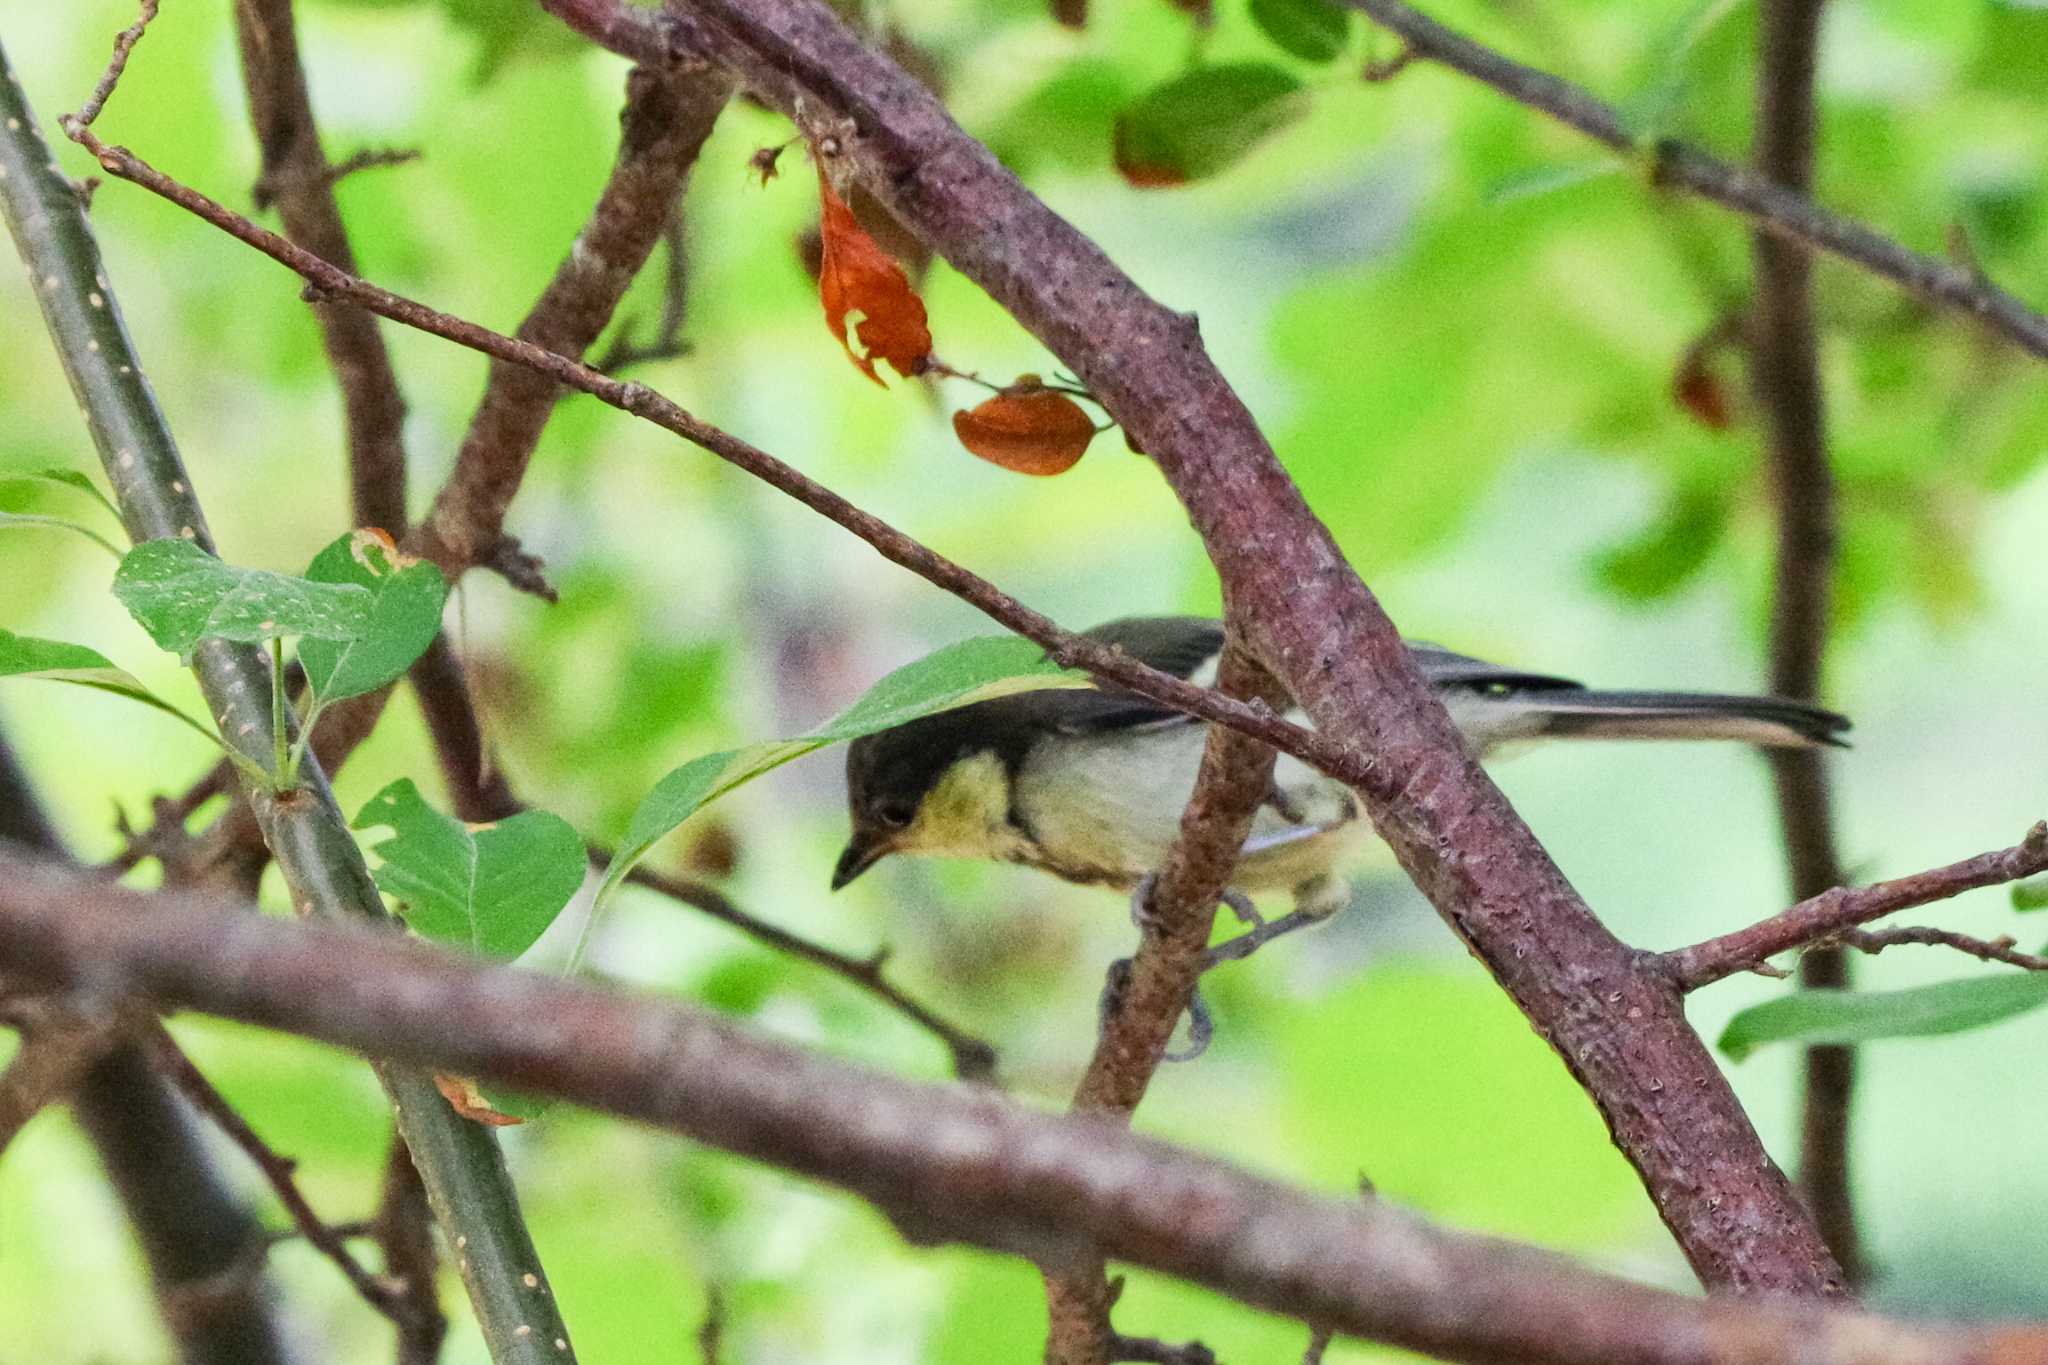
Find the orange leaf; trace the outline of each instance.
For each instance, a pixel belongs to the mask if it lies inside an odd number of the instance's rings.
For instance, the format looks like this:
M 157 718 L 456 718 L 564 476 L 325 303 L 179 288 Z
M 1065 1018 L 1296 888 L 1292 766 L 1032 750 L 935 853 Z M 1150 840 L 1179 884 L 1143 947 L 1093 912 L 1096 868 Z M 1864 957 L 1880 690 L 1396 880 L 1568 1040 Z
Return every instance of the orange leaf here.
M 822 252 L 819 276 L 820 296 L 829 329 L 841 342 L 856 365 L 879 385 L 884 383 L 873 363 L 879 357 L 907 379 L 921 373 L 933 345 L 924 308 L 899 265 L 861 228 L 848 205 L 834 192 L 821 164 L 819 169 Z M 848 337 L 848 315 L 859 315 L 854 330 L 860 349 Z
M 434 1076 L 435 1084 L 449 1104 L 463 1117 L 472 1121 L 491 1126 L 508 1126 L 523 1123 L 523 1119 L 500 1111 L 493 1106 L 474 1080 L 436 1072 Z
M 1065 472 L 1081 458 L 1097 429 L 1085 411 L 1067 395 L 1033 386 L 1018 385 L 991 398 L 971 410 L 955 412 L 952 421 L 959 440 L 971 452 L 1002 467 L 1025 474 L 1047 476 Z

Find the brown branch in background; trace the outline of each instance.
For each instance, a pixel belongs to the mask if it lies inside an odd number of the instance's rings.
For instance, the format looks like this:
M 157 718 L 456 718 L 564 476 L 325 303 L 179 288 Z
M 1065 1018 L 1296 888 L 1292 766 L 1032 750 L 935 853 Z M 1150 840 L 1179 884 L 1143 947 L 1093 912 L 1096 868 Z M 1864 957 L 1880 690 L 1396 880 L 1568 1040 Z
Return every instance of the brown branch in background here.
M 1910 250 L 1861 224 L 1819 207 L 1798 187 L 1780 181 L 1761 160 L 1755 172 L 1719 160 L 1686 144 L 1668 141 L 1647 145 L 1628 127 L 1621 112 L 1575 84 L 1510 59 L 1430 19 L 1401 0 L 1341 0 L 1402 38 L 1410 57 L 1447 66 L 1622 153 L 1653 156 L 1657 185 L 1690 193 L 1750 219 L 1761 233 L 1852 263 L 1929 302 L 1962 312 L 2033 355 L 2048 359 L 2048 318 L 1966 265 Z M 1821 0 L 1787 0 L 1779 9 L 1819 9 Z
M 955 1240 L 1053 1262 L 1096 1244 L 1112 1256 L 1207 1286 L 1259 1308 L 1452 1360 L 1540 1365 L 1673 1365 L 1791 1359 L 1818 1365 L 2048 1365 L 2048 1323 L 1968 1327 L 1891 1320 L 1811 1302 L 1682 1295 L 1625 1282 L 1531 1247 L 1439 1228 L 1384 1201 L 1316 1197 L 1216 1160 L 1131 1134 L 1099 1116 L 1038 1113 L 986 1088 L 921 1085 L 757 1035 L 706 1011 L 488 964 L 352 922 L 270 919 L 218 898 L 171 893 L 144 896 L 90 877 L 0 852 L 0 969 L 51 988 L 137 994 L 163 1007 L 198 1008 L 404 1062 L 483 1078 L 668 1128 L 694 1139 L 850 1191 L 880 1207 L 920 1241 Z
M 818 5 L 755 3 L 746 14 L 769 59 L 715 32 L 725 60 L 787 112 L 802 110 L 821 129 L 859 121 L 859 140 L 832 135 L 871 192 L 1038 335 L 1156 460 L 1192 517 L 1263 662 L 1316 720 L 1313 732 L 1083 641 L 755 447 L 705 424 L 640 384 L 621 384 L 563 357 L 417 305 L 337 270 L 69 122 L 65 128 L 112 173 L 151 189 L 301 273 L 312 285 L 457 342 L 520 362 L 675 432 L 782 490 L 1047 649 L 1055 660 L 1263 740 L 1352 785 L 1417 885 L 1479 956 L 1587 1088 L 1693 1267 L 1710 1286 L 1785 1293 L 1839 1293 L 1839 1271 L 1703 1044 L 1685 1021 L 1678 995 L 1599 923 L 1469 753 L 1390 621 L 1305 504 L 1243 406 L 1202 351 L 1193 319 L 1162 309 L 956 126 L 916 80 L 870 50 Z M 730 23 L 737 0 L 703 0 Z M 1674 1073 L 1701 1078 L 1676 1093 L 1664 1081 Z
M 1274 752 L 1259 741 L 1213 726 L 1178 835 L 1138 914 L 1145 921 L 1134 957 L 1114 971 L 1095 1050 L 1072 1099 L 1073 1113 L 1099 1113 L 1127 1126 L 1165 1054 L 1175 1028 L 1194 1000 L 1218 906 L 1259 808 L 1272 790 Z M 1047 1365 L 1098 1365 L 1139 1358 L 1113 1350 L 1117 1337 L 1109 1316 L 1115 1297 L 1102 1257 L 1091 1253 L 1044 1272 L 1049 1314 Z M 1255 697 L 1271 689 L 1270 679 L 1232 644 L 1227 646 L 1218 669 L 1217 689 L 1234 697 Z
M 1196 1341 L 1177 1345 L 1151 1338 L 1135 1337 L 1113 1334 L 1109 1340 L 1106 1359 L 1114 1365 L 1120 1362 L 1136 1362 L 1140 1365 L 1218 1365 L 1217 1358 L 1210 1349 Z
M 292 0 L 235 0 L 234 6 L 243 76 L 251 122 L 262 156 L 255 197 L 258 208 L 275 203 L 288 238 L 353 273 L 355 257 L 334 196 L 335 173 L 322 147 L 298 50 Z M 396 538 L 405 534 L 407 461 L 403 438 L 405 405 L 375 316 L 351 304 L 311 300 L 324 348 L 341 392 L 347 439 L 353 527 L 380 527 Z
M 1760 229 L 1753 237 L 1756 285 L 1748 332 L 1751 383 L 1763 420 L 1766 464 L 1777 516 L 1770 638 L 1770 692 L 1799 701 L 1819 702 L 1831 616 L 1838 533 L 1811 285 L 1811 258 L 1802 244 Z M 1775 185 L 1803 195 L 1812 187 L 1816 117 L 1814 88 L 1824 0 L 1763 0 L 1760 9 L 1754 160 L 1757 172 Z M 1804 1050 L 1799 1185 L 1852 1289 L 1866 1278 L 1852 1190 L 1850 1131 L 1856 1052 L 1846 1045 L 1819 1045 Z M 1827 755 L 1823 750 L 1768 750 L 1793 898 L 1810 898 L 1847 881 L 1837 846 Z M 1805 989 L 1846 989 L 1851 977 L 1843 949 L 1824 945 L 1801 957 L 1799 980 Z
M 730 80 L 715 72 L 675 73 L 643 66 L 629 73 L 618 157 L 597 205 L 548 286 L 518 329 L 519 339 L 574 361 L 595 342 L 671 219 L 685 179 L 731 92 Z M 452 582 L 473 564 L 504 565 L 504 518 L 561 391 L 547 375 L 501 358 L 492 365 L 486 390 L 449 476 L 411 548 L 438 563 Z
M 294 1174 L 296 1163 L 273 1150 L 189 1059 L 171 1036 L 159 1026 L 148 1030 L 143 1043 L 155 1068 L 252 1161 L 271 1188 L 294 1225 L 307 1242 L 333 1262 L 365 1302 L 403 1328 L 407 1303 L 387 1284 L 377 1279 L 355 1258 L 342 1237 L 317 1214 L 298 1187 Z
M 1741 972 L 1752 970 L 1776 954 L 1823 942 L 1887 914 L 1948 899 L 1973 889 L 2009 883 L 2048 869 L 2048 821 L 2035 824 L 2019 844 L 1922 872 L 1862 887 L 1834 887 L 1746 928 L 1655 956 L 1652 961 L 1683 991 L 1691 991 Z
M 449 1325 L 439 1303 L 437 1284 L 439 1258 L 427 1192 L 402 1136 L 394 1129 L 388 1150 L 382 1196 L 376 1216 L 368 1228 L 383 1254 L 384 1277 L 392 1283 L 394 1296 L 403 1307 L 399 1328 L 397 1365 L 432 1365 L 437 1360 Z

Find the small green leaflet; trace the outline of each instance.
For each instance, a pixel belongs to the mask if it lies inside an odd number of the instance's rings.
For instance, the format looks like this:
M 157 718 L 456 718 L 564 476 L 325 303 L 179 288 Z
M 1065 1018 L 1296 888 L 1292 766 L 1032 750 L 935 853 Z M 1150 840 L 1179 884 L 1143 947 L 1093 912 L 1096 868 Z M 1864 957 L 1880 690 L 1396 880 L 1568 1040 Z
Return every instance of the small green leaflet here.
M 36 481 L 60 484 L 88 494 L 119 523 L 120 513 L 93 481 L 84 472 L 57 467 L 1 473 L 0 482 Z
M 174 706 L 152 692 L 135 677 L 89 647 L 64 642 L 23 636 L 0 629 L 0 677 L 34 678 L 75 684 L 124 696 L 171 715 L 218 743 L 212 733 Z
M 490 825 L 471 827 L 428 806 L 410 779 L 398 779 L 366 803 L 352 824 L 358 830 L 389 826 L 395 837 L 372 846 L 383 862 L 373 874 L 380 889 L 404 905 L 406 923 L 423 937 L 503 960 L 516 958 L 540 938 L 581 886 L 588 865 L 585 844 L 566 820 L 545 811 L 526 811 Z
M 345 641 L 360 638 L 369 630 L 375 599 L 370 590 L 354 584 L 323 584 L 276 573 L 228 565 L 187 539 L 162 539 L 143 542 L 128 553 L 114 577 L 113 593 L 160 646 L 185 658 L 203 637 L 253 643 L 286 635 Z
M 1023 691 L 1090 685 L 1087 675 L 1059 668 L 1036 644 L 1015 636 L 992 636 L 957 642 L 887 675 L 845 711 L 808 735 L 705 755 L 670 772 L 640 801 L 599 892 L 599 905 L 655 843 L 711 801 L 774 767 L 833 743 L 854 739 L 930 714 Z
M 2015 883 L 2010 887 L 2011 902 L 2015 910 L 2023 912 L 2048 909 L 2048 873 Z
M 1341 54 L 1348 40 L 1350 13 L 1332 0 L 1250 0 L 1250 17 L 1269 39 L 1289 54 L 1310 62 L 1326 62 Z
M 1721 1050 L 1737 1062 L 1767 1042 L 1794 1040 L 1806 1043 L 1855 1043 L 1890 1037 L 1932 1036 L 1960 1032 L 1993 1024 L 2048 1004 L 2048 973 L 2023 972 L 1976 977 L 1891 992 L 1802 991 L 1741 1011 L 1730 1021 L 1717 1043 Z
M 1213 176 L 1242 158 L 1261 140 L 1297 119 L 1306 109 L 1302 83 L 1283 69 L 1260 63 L 1235 63 L 1199 68 L 1146 93 L 1120 114 L 1113 129 L 1114 164 L 1127 183 L 1143 188 L 1169 187 Z
M 297 651 L 311 686 L 314 707 L 372 691 L 398 678 L 422 655 L 438 633 L 448 589 L 443 575 L 431 561 L 403 559 L 384 532 L 365 528 L 339 538 L 316 555 L 304 576 L 312 583 L 354 585 L 370 593 L 373 600 L 366 628 L 358 638 L 341 640 L 307 637 Z

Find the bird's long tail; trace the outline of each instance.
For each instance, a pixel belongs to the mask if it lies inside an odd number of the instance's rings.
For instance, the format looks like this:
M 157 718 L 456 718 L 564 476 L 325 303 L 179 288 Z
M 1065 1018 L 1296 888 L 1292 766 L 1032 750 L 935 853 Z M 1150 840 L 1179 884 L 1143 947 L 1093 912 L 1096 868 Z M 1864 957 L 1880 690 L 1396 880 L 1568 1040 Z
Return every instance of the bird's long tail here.
M 1654 691 L 1603 691 L 1559 688 L 1524 693 L 1495 702 L 1518 712 L 1515 738 L 1563 738 L 1733 741 L 1768 747 L 1842 746 L 1849 721 L 1842 715 L 1809 704 L 1773 697 Z

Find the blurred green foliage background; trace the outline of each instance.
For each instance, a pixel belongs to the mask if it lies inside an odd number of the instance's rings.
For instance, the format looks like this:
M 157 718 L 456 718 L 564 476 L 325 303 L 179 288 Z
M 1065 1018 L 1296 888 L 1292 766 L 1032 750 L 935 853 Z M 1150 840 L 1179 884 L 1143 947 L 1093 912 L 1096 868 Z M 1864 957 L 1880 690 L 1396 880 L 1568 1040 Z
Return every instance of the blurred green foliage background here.
M 1226 0 L 1205 39 L 1164 0 L 1099 0 L 1086 31 L 1061 30 L 1026 0 L 902 0 L 868 7 L 933 57 L 957 116 L 1162 300 L 1200 313 L 1204 336 L 1322 515 L 1406 631 L 1469 651 L 1615 685 L 1759 687 L 1771 525 L 1738 355 L 1711 357 L 1737 420 L 1711 431 L 1670 399 L 1678 358 L 1747 294 L 1745 231 L 1462 77 L 1419 67 L 1380 85 L 1282 55 Z M 475 574 L 454 611 L 493 737 L 522 794 L 608 840 L 658 775 L 704 749 L 804 729 L 891 667 L 986 623 L 793 504 L 652 428 L 580 399 L 559 409 L 510 521 L 562 590 L 553 609 Z M 1845 849 L 1858 875 L 1896 874 L 2007 843 L 2048 809 L 2048 383 L 2040 364 L 1839 264 L 1818 272 L 1831 436 L 1846 519 L 1831 699 L 1857 719 L 1856 746 L 1836 763 Z M 1211 982 L 1221 1035 L 1206 1059 L 1164 1072 L 1139 1127 L 1338 1194 L 1367 1175 L 1385 1198 L 1676 1287 L 1691 1281 L 1584 1096 L 1383 855 L 1363 868 L 1354 912 Z M 971 392 L 867 384 L 827 336 L 793 242 L 817 211 L 800 150 L 765 189 L 746 174 L 749 154 L 790 134 L 781 119 L 735 104 L 700 160 L 688 196 L 690 353 L 639 376 L 1076 627 L 1119 614 L 1214 608 L 1215 582 L 1164 482 L 1112 435 L 1062 479 L 1024 480 L 965 455 L 945 422 Z M 910 1250 L 863 1205 L 660 1135 L 561 1111 L 505 1138 L 542 1251 L 586 1361 L 689 1360 L 708 1284 L 727 1295 L 731 1361 L 956 1362 L 1036 1359 L 1044 1305 L 1028 1266 L 959 1250 Z M 300 24 L 329 153 L 410 146 L 423 160 L 346 179 L 338 193 L 369 278 L 509 331 L 565 251 L 609 166 L 624 70 L 518 0 L 307 0 Z M 1122 901 L 1010 869 L 891 864 L 836 899 L 824 887 L 844 824 L 831 754 L 789 766 L 735 796 L 657 855 L 684 865 L 708 822 L 737 847 L 729 891 L 759 914 L 855 953 L 889 943 L 902 982 L 997 1045 L 1015 1089 L 1060 1105 L 1088 1052 L 1103 964 L 1130 946 Z M 1960 223 L 1987 272 L 2027 299 L 2048 299 L 2048 9 L 1980 0 L 1837 0 L 1827 15 L 1818 198 L 1926 251 Z M 114 285 L 229 558 L 294 570 L 346 524 L 337 403 L 296 279 L 146 194 L 114 183 L 92 205 Z M 1910 1312 L 2048 1312 L 2040 1142 L 2048 1096 L 2023 1060 L 2048 1039 L 2041 1013 L 1990 1032 L 1869 1049 L 1854 1142 L 1878 1302 Z M 1630 942 L 1669 947 L 1760 917 L 1785 899 L 1763 764 L 1739 750 L 1585 745 L 1509 763 L 1500 779 L 1594 906 Z M 13 1360 L 165 1360 L 141 1264 L 82 1138 L 57 1114 L 38 1120 L 0 1161 L 0 1310 Z M 1624 104 L 1636 120 L 1739 159 L 1747 146 L 1753 5 L 1447 0 L 1431 12 Z M 862 994 L 667 904 L 629 894 L 598 936 L 598 970 L 902 1074 L 943 1077 L 942 1050 Z M 365 1066 L 300 1042 L 194 1018 L 174 1028 L 336 1220 L 369 1212 L 389 1118 Z M 114 699 L 24 685 L 0 693 L 0 719 L 83 857 L 115 850 L 110 797 L 137 815 L 210 761 L 198 739 Z M 255 169 L 226 5 L 168 6 L 99 128 L 187 182 L 243 206 Z M 1111 120 L 1196 55 L 1281 64 L 1311 87 L 1306 117 L 1216 180 L 1173 192 L 1131 190 L 1110 169 Z M 196 694 L 106 595 L 107 563 L 85 543 L 31 531 L 0 539 L 0 625 L 94 644 L 174 698 Z M 0 272 L 0 468 L 91 467 L 92 453 L 18 270 Z M 47 124 L 82 101 L 130 5 L 83 0 L 0 9 L 0 36 Z M 407 393 L 416 512 L 446 471 L 485 372 L 476 355 L 387 328 Z M 1204 1339 L 1230 1362 L 1298 1359 L 1304 1330 L 1141 1274 L 1118 1311 L 1125 1330 Z M 996 377 L 1053 367 L 1032 339 L 941 263 L 922 286 L 942 358 Z M 332 1361 L 381 1356 L 387 1331 L 313 1252 L 289 1242 L 272 1255 L 304 1334 Z M 436 777 L 418 716 L 405 693 L 337 784 L 350 811 L 395 776 Z M 1780 1159 L 1795 1152 L 1793 1054 L 1780 1047 L 1732 1071 Z M 1856 966 L 1864 982 L 1908 985 L 1979 968 L 1911 948 Z M 1984 892 L 1930 914 L 1973 932 L 2042 931 Z M 1693 999 L 1703 1032 L 1782 986 L 1745 977 Z M 450 1362 L 484 1358 L 452 1275 Z M 659 306 L 655 269 L 622 312 L 648 327 Z

